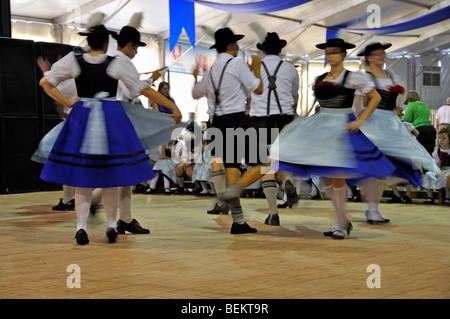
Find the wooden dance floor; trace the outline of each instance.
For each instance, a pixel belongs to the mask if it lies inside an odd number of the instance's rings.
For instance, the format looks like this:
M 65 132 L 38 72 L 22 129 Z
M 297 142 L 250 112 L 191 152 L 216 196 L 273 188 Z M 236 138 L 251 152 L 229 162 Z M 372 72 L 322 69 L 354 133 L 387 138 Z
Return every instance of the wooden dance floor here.
M 149 235 L 120 235 L 116 244 L 108 244 L 105 233 L 106 220 L 103 208 L 88 220 L 89 245 L 77 246 L 74 237 L 76 230 L 76 212 L 54 212 L 50 208 L 58 203 L 62 191 L 0 195 L 0 298 L 5 299 L 132 299 L 396 299 L 450 299 L 450 207 L 418 204 L 379 204 L 383 217 L 392 219 L 389 225 L 370 225 L 365 222 L 364 210 L 367 204 L 350 202 L 346 205 L 354 228 L 350 236 L 343 240 L 334 240 L 321 234 L 335 224 L 331 200 L 302 200 L 297 208 L 280 210 L 281 226 L 268 226 L 263 224 L 268 212 L 266 199 L 244 198 L 242 204 L 249 224 L 259 230 L 256 234 L 234 235 L 229 234 L 232 221 L 230 215 L 208 215 L 205 211 L 213 205 L 213 198 L 188 195 L 153 195 L 133 194 L 132 203 L 133 216 L 143 226 L 152 229 Z M 68 288 L 69 278 L 73 273 L 68 265 L 79 265 L 79 288 Z

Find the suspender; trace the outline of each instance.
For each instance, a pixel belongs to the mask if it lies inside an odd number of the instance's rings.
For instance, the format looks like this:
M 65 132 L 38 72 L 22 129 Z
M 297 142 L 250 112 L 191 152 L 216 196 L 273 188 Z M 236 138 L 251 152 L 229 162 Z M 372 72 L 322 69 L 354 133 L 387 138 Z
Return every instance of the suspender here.
M 271 76 L 264 62 L 262 60 L 262 64 L 268 77 L 269 83 L 268 89 L 269 89 L 268 93 L 267 106 L 267 116 L 271 115 L 270 114 L 270 101 L 271 93 L 273 90 L 276 100 L 280 113 L 280 115 L 283 115 L 283 112 L 281 106 L 276 89 L 277 88 L 276 83 L 276 76 L 279 69 L 283 61 L 280 61 L 275 70 L 274 74 L 272 75 Z
M 221 85 L 224 73 L 226 68 L 228 64 L 232 59 L 231 57 L 226 63 L 222 71 L 219 81 L 219 83 L 217 89 L 212 78 L 212 68 L 210 73 L 211 81 L 212 85 L 213 85 L 215 97 L 215 107 L 217 107 L 220 103 L 220 97 L 219 99 L 220 92 L 219 90 Z

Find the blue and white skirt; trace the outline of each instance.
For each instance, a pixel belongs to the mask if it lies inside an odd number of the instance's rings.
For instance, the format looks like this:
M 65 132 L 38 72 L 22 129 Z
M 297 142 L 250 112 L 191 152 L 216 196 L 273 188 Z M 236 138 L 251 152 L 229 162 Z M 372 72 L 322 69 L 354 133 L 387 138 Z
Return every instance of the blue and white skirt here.
M 162 174 L 169 179 L 172 183 L 177 183 L 177 180 L 176 169 L 179 163 L 176 162 L 171 159 L 164 159 L 156 161 L 153 167 L 154 172 L 158 172 Z
M 203 160 L 203 161 L 195 163 L 193 170 L 192 177 L 192 181 L 195 182 L 197 181 L 202 182 L 208 182 L 212 183 L 213 182 L 212 177 L 212 166 L 210 162 L 206 161 Z
M 431 156 L 406 127 L 393 111 L 387 110 L 376 109 L 368 119 L 361 125 L 360 129 L 364 134 L 368 138 L 377 146 L 379 150 L 391 160 L 397 168 L 393 176 L 406 180 L 418 186 L 422 185 L 423 181 L 420 169 L 437 173 L 441 171 Z
M 32 159 L 41 162 L 45 161 L 45 165 L 41 174 L 43 180 L 69 186 L 95 188 L 102 188 L 134 185 L 154 178 L 154 173 L 149 162 L 145 149 L 150 149 L 166 142 L 171 139 L 172 132 L 177 126 L 171 118 L 152 110 L 147 110 L 141 106 L 115 101 L 92 99 L 83 99 L 74 106 L 66 121 L 58 125 L 44 137 Z
M 369 178 L 377 178 L 390 176 L 396 171 L 396 166 L 359 130 L 355 132 L 348 132 L 346 124 L 356 119 L 350 108 L 342 109 L 334 109 L 324 108 L 319 113 L 312 116 L 299 118 L 283 128 L 274 144 L 271 145 L 271 157 L 274 161 L 273 167 L 280 170 L 289 171 L 301 176 L 310 177 L 314 175 L 329 179 L 334 178 L 352 179 Z

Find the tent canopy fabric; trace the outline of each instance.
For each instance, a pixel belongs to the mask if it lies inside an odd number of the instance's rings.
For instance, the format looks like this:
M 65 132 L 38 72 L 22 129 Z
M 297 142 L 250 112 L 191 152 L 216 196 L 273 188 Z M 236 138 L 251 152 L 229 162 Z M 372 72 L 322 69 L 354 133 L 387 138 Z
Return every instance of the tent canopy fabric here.
M 450 0 L 380 0 L 376 1 L 360 0 L 269 1 L 265 0 L 249 1 L 237 0 L 219 1 L 215 0 L 206 2 L 190 0 L 177 0 L 195 3 L 195 38 L 198 44 L 210 46 L 214 43 L 214 30 L 226 26 L 238 34 L 244 34 L 245 38 L 239 42 L 240 48 L 247 51 L 257 50 L 256 44 L 263 41 L 265 32 L 277 32 L 281 38 L 286 40 L 288 44 L 283 50 L 284 58 L 296 61 L 304 60 L 310 61 L 323 56 L 323 51 L 314 47 L 318 43 L 325 42 L 327 35 L 327 28 L 333 34 L 355 44 L 357 48 L 349 51 L 349 56 L 356 56 L 362 47 L 371 42 L 392 43 L 392 47 L 387 52 L 392 56 L 401 56 L 405 54 L 447 53 L 450 49 L 450 18 L 428 22 L 426 16 L 435 17 L 440 12 L 448 12 Z M 117 30 L 128 24 L 133 14 L 137 12 L 143 12 L 143 19 L 140 30 L 144 34 L 163 40 L 170 39 L 170 25 L 169 0 L 62 0 L 49 2 L 44 0 L 10 0 L 12 19 L 43 22 L 58 25 L 70 25 L 82 31 L 86 27 L 90 15 L 95 11 L 103 12 L 107 18 L 105 24 L 108 29 Z M 264 13 L 239 13 L 224 11 L 229 5 L 245 5 L 250 8 L 263 5 L 275 11 Z M 179 42 L 190 43 L 184 28 L 179 38 Z M 395 32 L 365 32 L 357 31 L 378 28 Z M 398 32 L 393 28 L 386 28 L 395 25 L 410 26 Z M 222 6 L 212 6 L 207 3 L 216 3 Z M 410 22 L 415 20 L 420 21 L 419 25 Z M 279 7 L 274 6 L 273 3 L 279 3 Z M 301 5 L 292 6 L 293 2 Z M 414 25 L 422 26 L 417 29 Z

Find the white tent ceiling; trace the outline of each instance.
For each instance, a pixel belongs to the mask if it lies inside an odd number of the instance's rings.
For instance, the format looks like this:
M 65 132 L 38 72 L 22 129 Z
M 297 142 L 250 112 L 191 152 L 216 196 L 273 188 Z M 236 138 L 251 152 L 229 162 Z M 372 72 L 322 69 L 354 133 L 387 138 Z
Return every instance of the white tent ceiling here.
M 244 34 L 245 38 L 239 42 L 241 49 L 250 50 L 255 49 L 259 40 L 257 34 L 250 26 L 250 22 L 255 22 L 267 32 L 276 32 L 289 43 L 283 52 L 286 56 L 308 60 L 312 60 L 322 56 L 322 50 L 316 49 L 315 45 L 326 40 L 326 27 L 360 19 L 357 23 L 352 25 L 352 28 L 368 28 L 367 21 L 370 14 L 369 5 L 377 5 L 380 9 L 380 25 L 385 26 L 410 21 L 449 6 L 450 0 L 315 0 L 287 10 L 263 14 L 232 14 L 195 3 L 196 21 L 196 40 L 202 45 L 211 45 L 215 40 L 200 26 L 204 26 L 214 30 L 229 18 L 227 24 L 235 33 Z M 30 20 L 60 24 L 79 24 L 84 27 L 91 13 L 98 11 L 105 13 L 106 17 L 113 15 L 105 24 L 109 29 L 118 30 L 128 23 L 132 15 L 137 12 L 143 12 L 144 18 L 140 32 L 164 39 L 169 39 L 169 0 L 10 0 L 12 19 Z M 342 37 L 358 46 L 350 55 L 355 55 L 360 47 L 371 41 L 389 42 L 393 44 L 389 54 L 400 56 L 406 53 L 413 54 L 425 54 L 450 50 L 450 19 L 422 28 L 395 34 L 375 36 L 345 32 L 338 33 Z M 240 3 L 256 1 L 233 0 L 231 1 L 212 1 L 223 3 Z M 178 41 L 189 43 L 187 36 L 183 33 Z

